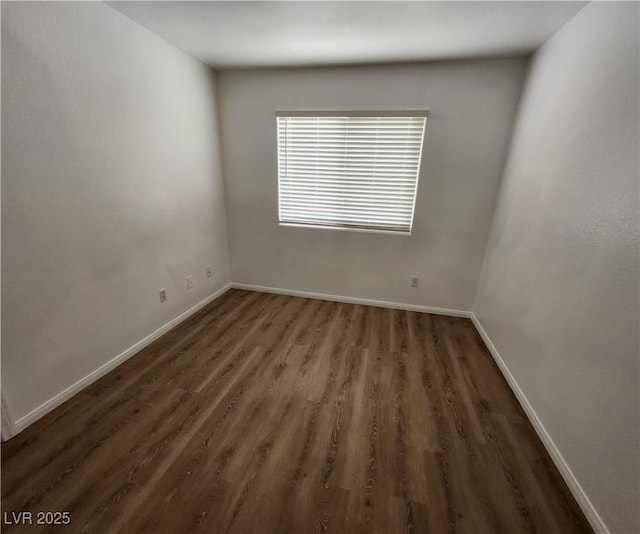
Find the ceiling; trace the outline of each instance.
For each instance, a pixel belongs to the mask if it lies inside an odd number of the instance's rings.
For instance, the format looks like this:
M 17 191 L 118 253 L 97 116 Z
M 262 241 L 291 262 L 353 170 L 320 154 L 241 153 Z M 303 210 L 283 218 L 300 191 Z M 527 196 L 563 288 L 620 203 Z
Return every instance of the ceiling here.
M 366 64 L 527 54 L 536 49 L 582 8 L 587 2 L 289 2 L 200 2 L 180 1 L 126 2 L 108 2 L 108 4 L 187 53 L 216 68 L 274 67 Z

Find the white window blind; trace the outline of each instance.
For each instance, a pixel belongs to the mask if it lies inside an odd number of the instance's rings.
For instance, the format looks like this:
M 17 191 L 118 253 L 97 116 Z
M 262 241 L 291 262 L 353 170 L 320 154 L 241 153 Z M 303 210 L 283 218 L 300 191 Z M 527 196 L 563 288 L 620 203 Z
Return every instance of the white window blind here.
M 424 132 L 427 114 L 423 112 L 344 112 L 334 113 L 312 112 L 281 112 L 277 114 L 278 147 L 279 220 L 281 224 L 363 229 L 410 234 L 412 225 Z

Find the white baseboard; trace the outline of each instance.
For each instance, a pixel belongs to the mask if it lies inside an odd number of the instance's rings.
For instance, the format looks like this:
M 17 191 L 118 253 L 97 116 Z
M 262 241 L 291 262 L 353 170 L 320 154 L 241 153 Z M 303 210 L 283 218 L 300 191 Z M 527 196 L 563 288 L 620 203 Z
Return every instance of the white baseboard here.
M 285 295 L 290 296 L 347 303 L 412 311 L 457 317 L 470 318 L 472 313 L 468 311 L 410 304 L 376 300 L 311 292 L 269 287 L 233 282 L 231 287 L 238 289 Z
M 13 418 L 10 413 L 9 409 L 5 401 L 4 396 L 1 396 L 1 428 L 0 435 L 3 442 L 17 434 L 17 430 L 15 426 Z
M 113 358 L 83 378 L 73 384 L 13 423 L 15 435 L 94 382 L 125 361 L 195 313 L 226 292 L 231 288 L 233 284 L 229 283 L 224 286 L 173 319 L 135 344 Z M 3 436 L 3 440 L 13 436 Z
M 597 534 L 611 534 L 572 471 L 535 411 L 481 324 L 475 314 L 471 312 L 470 316 L 473 323 L 523 409 L 572 494 L 592 527 Z

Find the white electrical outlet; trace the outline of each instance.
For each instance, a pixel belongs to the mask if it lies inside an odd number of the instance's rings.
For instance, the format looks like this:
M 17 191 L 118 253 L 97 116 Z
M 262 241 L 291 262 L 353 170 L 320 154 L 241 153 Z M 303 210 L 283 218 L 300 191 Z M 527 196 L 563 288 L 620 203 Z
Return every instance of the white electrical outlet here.
M 166 302 L 167 300 L 167 295 L 166 288 L 165 290 L 164 288 L 159 291 L 160 302 Z
M 212 270 L 211 266 L 207 266 L 206 269 L 206 274 L 207 278 L 211 278 L 212 274 Z
M 194 284 L 193 277 L 192 275 L 188 275 L 187 278 L 187 287 L 189 290 L 193 288 Z
M 411 287 L 418 287 L 419 285 L 419 278 L 417 277 L 412 277 L 411 280 Z

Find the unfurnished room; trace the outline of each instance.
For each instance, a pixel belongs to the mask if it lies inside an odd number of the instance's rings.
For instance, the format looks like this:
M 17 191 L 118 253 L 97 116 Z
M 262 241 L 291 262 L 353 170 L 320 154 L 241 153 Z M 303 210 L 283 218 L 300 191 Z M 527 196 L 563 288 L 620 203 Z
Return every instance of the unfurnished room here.
M 11 533 L 447 534 L 640 534 L 640 2 L 351 1 L 119 1 L 35 2 L 1 1 L 1 531 Z

